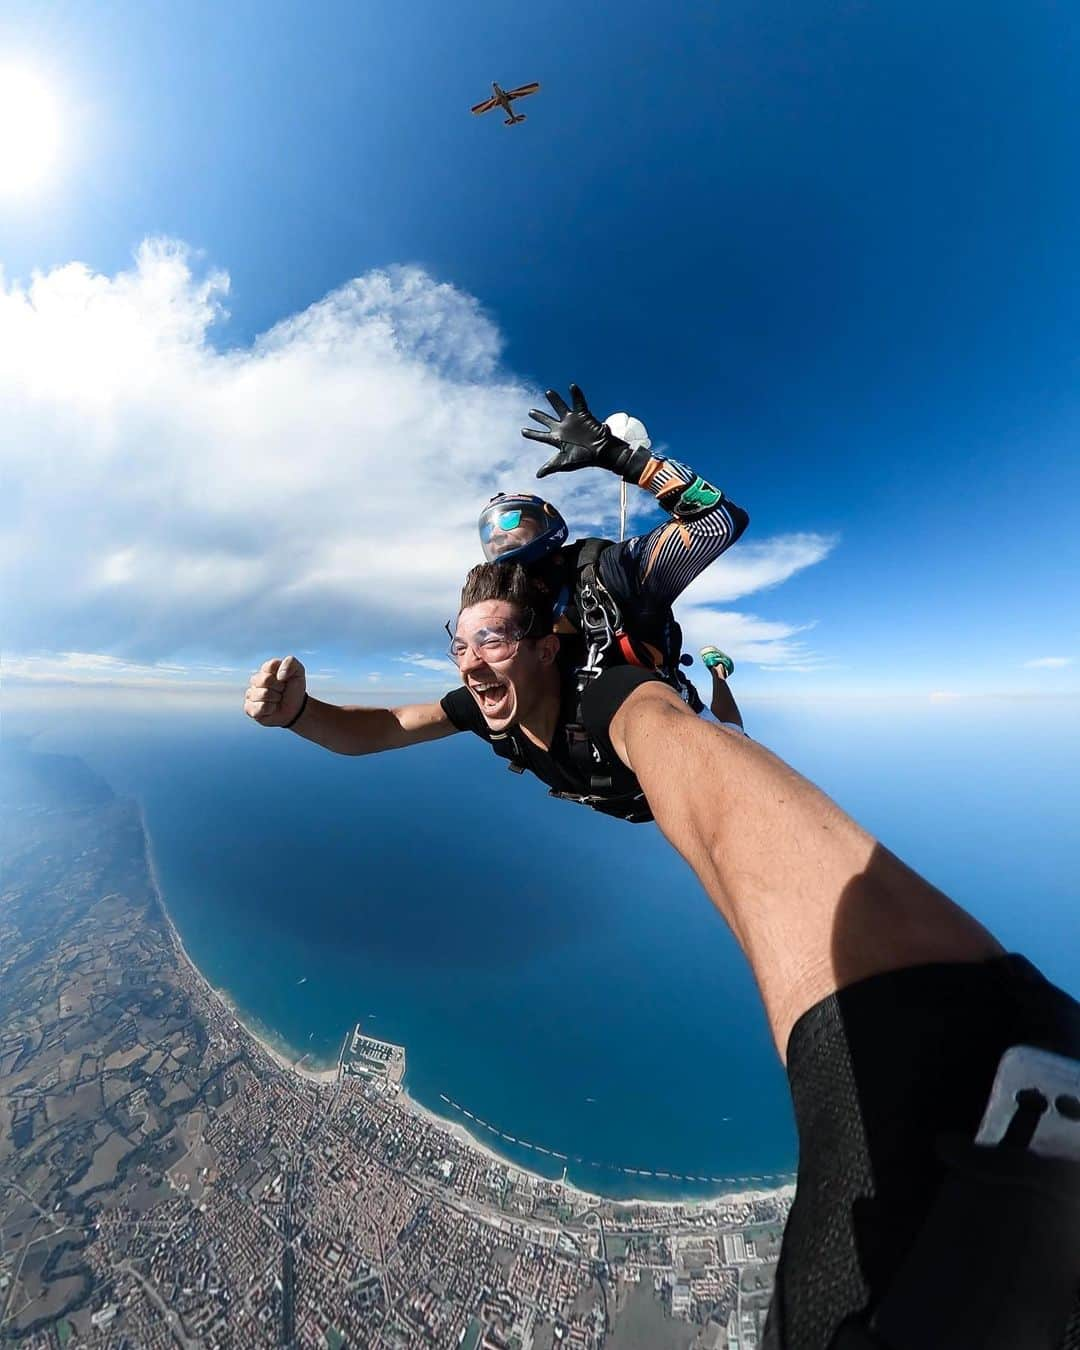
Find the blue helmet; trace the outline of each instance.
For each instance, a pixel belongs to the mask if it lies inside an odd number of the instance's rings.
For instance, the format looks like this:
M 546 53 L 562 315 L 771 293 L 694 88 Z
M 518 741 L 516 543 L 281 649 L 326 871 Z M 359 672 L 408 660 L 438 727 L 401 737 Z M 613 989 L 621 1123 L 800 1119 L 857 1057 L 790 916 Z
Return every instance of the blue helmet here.
M 564 545 L 568 535 L 568 527 L 560 514 L 551 504 L 532 494 L 496 494 L 484 509 L 479 519 L 479 531 L 484 556 L 487 561 L 512 561 L 527 565 L 546 557 Z

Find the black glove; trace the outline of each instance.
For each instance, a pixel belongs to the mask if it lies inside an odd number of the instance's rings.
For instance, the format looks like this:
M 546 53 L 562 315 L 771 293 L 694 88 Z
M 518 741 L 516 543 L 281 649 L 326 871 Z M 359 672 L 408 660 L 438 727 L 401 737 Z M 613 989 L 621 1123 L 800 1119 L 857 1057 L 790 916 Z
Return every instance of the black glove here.
M 592 467 L 605 468 L 636 484 L 649 461 L 649 453 L 641 448 L 635 449 L 618 437 L 592 414 L 579 387 L 571 383 L 570 390 L 574 405 L 571 410 L 557 392 L 548 389 L 546 396 L 557 414 L 559 420 L 537 409 L 530 410 L 530 416 L 545 427 L 544 431 L 526 427 L 521 433 L 524 437 L 556 447 L 556 453 L 535 473 L 538 479 L 553 473 Z

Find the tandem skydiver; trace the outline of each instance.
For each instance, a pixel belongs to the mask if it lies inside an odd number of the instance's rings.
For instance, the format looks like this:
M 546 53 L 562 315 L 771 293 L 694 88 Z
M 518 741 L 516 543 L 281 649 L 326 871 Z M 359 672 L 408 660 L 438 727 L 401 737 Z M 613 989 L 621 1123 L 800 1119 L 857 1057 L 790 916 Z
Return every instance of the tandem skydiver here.
M 720 495 L 710 509 L 707 496 L 716 491 L 680 463 L 647 454 L 652 445 L 642 424 L 620 413 L 600 423 L 591 413 L 579 388 L 572 384 L 573 411 L 554 390 L 546 393 L 560 420 L 536 409 L 530 414 L 545 430 L 524 429 L 521 435 L 556 446 L 557 452 L 537 473 L 537 477 L 594 465 L 619 472 L 624 481 L 647 487 L 683 526 L 675 531 L 670 522 L 616 547 L 607 540 L 585 539 L 566 546 L 567 528 L 555 506 L 534 494 L 496 494 L 481 515 L 480 532 L 484 555 L 490 561 L 520 561 L 534 584 L 553 597 L 555 631 L 561 635 L 563 660 L 586 657 L 579 592 L 589 564 L 598 562 L 597 575 L 616 650 L 604 654 L 608 663 L 623 661 L 659 670 L 695 711 L 702 709 L 697 692 L 678 667 L 691 663 L 681 652 L 682 636 L 670 604 L 699 573 L 741 536 L 750 520 L 745 511 Z M 711 712 L 719 723 L 742 728 L 742 718 L 727 682 L 734 670 L 734 661 L 716 646 L 705 646 L 699 653 L 712 678 Z M 637 428 L 642 439 L 621 444 L 613 425 Z
M 556 662 L 561 681 L 558 722 L 539 731 L 526 723 L 493 731 L 487 708 L 468 681 L 441 701 L 454 725 L 483 737 L 514 768 L 531 770 L 548 785 L 552 795 L 587 804 L 604 813 L 637 822 L 652 819 L 641 792 L 586 716 L 583 701 L 587 689 L 613 668 L 628 666 L 651 672 L 675 689 L 696 713 L 704 707 L 696 690 L 683 674 L 682 635 L 671 605 L 688 584 L 742 535 L 749 521 L 747 513 L 681 462 L 652 454 L 648 438 L 630 444 L 592 414 L 579 387 L 571 384 L 572 408 L 553 389 L 546 392 L 556 416 L 534 409 L 529 414 L 543 429 L 525 428 L 521 435 L 555 448 L 536 476 L 601 467 L 651 492 L 672 518 L 648 533 L 617 544 L 604 539 L 581 539 L 567 545 L 567 527 L 556 507 L 534 494 L 497 494 L 480 515 L 480 535 L 485 558 L 501 567 L 518 564 L 526 570 L 532 623 L 551 628 L 559 637 Z M 471 573 L 462 596 L 462 610 L 482 601 L 521 597 L 520 585 L 505 589 L 481 570 Z M 720 721 L 742 729 L 741 717 L 726 684 L 714 678 L 713 711 Z M 718 658 L 731 670 L 730 658 L 709 648 L 708 667 Z M 601 693 L 592 689 L 587 703 L 595 711 Z
M 680 670 L 681 634 L 670 605 L 687 584 L 741 536 L 750 518 L 686 465 L 628 444 L 592 415 L 579 388 L 571 386 L 573 409 L 552 390 L 547 395 L 559 417 L 532 411 L 545 430 L 525 429 L 522 434 L 556 448 L 536 476 L 591 467 L 605 468 L 652 493 L 673 518 L 645 535 L 618 544 L 590 538 L 567 545 L 567 526 L 555 507 L 532 494 L 499 495 L 482 512 L 479 534 L 488 562 L 473 569 L 466 582 L 450 649 L 464 682 L 439 702 L 392 709 L 341 708 L 309 698 L 303 666 L 293 657 L 268 662 L 252 676 L 244 710 L 262 725 L 283 727 L 338 753 L 363 754 L 401 748 L 468 729 L 489 742 L 513 770 L 534 772 L 554 795 L 636 823 L 653 819 L 641 788 L 606 740 L 606 725 L 620 700 L 643 680 L 663 681 L 697 713 L 703 704 Z M 727 725 L 742 730 L 737 708 L 727 689 L 725 701 L 712 700 Z
M 601 423 L 591 412 L 579 387 L 571 384 L 572 410 L 553 389 L 546 393 L 559 418 L 534 409 L 530 414 L 544 429 L 524 428 L 522 436 L 555 447 L 555 453 L 537 472 L 537 477 L 599 466 L 652 493 L 672 518 L 644 535 L 616 544 L 604 539 L 583 539 L 567 545 L 567 527 L 556 507 L 534 494 L 496 494 L 480 516 L 480 537 L 486 560 L 522 563 L 537 590 L 550 598 L 555 630 L 562 638 L 562 661 L 595 673 L 600 666 L 626 663 L 656 670 L 699 712 L 702 705 L 694 687 L 682 674 L 682 636 L 671 606 L 687 585 L 741 536 L 750 521 L 747 513 L 681 462 L 653 454 L 643 426 L 637 423 L 642 439 L 632 443 L 615 434 L 609 421 Z M 731 659 L 709 647 L 708 667 L 721 660 L 731 674 Z M 635 420 L 616 415 L 625 426 Z

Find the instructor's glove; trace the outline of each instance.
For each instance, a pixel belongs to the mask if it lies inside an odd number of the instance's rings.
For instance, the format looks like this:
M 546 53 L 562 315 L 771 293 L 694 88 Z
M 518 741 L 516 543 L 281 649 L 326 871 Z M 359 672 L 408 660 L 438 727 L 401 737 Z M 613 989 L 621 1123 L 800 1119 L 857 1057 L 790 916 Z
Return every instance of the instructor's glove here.
M 592 414 L 579 387 L 571 383 L 570 388 L 573 405 L 572 410 L 555 390 L 547 390 L 546 396 L 559 418 L 535 409 L 530 410 L 530 416 L 546 429 L 542 431 L 531 428 L 522 429 L 522 436 L 556 447 L 556 453 L 535 473 L 538 479 L 550 474 L 590 467 L 601 467 L 618 474 L 626 481 L 637 484 L 650 459 L 649 452 L 642 448 L 634 448 L 614 434 L 609 427 Z

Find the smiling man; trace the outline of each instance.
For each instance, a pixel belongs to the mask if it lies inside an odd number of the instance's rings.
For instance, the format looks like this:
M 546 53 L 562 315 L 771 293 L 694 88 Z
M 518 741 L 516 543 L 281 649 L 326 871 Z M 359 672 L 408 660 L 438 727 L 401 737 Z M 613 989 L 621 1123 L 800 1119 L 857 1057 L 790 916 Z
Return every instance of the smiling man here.
M 550 795 L 587 804 L 600 812 L 636 823 L 653 819 L 647 800 L 630 767 L 613 749 L 607 733 L 614 713 L 631 691 L 643 683 L 664 684 L 657 673 L 626 664 L 614 665 L 588 681 L 579 692 L 579 673 L 574 663 L 561 660 L 561 639 L 553 632 L 550 600 L 520 564 L 488 563 L 475 566 L 466 579 L 450 650 L 462 677 L 462 686 L 446 695 L 439 705 L 456 730 L 470 731 L 485 740 L 514 770 L 531 772 L 549 787 Z
M 459 612 L 448 649 L 463 682 L 438 702 L 393 708 L 339 707 L 309 697 L 304 666 L 293 656 L 267 662 L 253 675 L 245 697 L 245 712 L 263 726 L 288 728 L 304 738 L 338 753 L 360 755 L 399 749 L 469 730 L 483 739 L 516 770 L 531 772 L 547 785 L 552 794 L 636 823 L 653 819 L 647 800 L 632 770 L 612 747 L 607 730 L 615 709 L 642 683 L 664 684 L 658 674 L 631 665 L 614 666 L 591 681 L 579 697 L 574 666 L 560 660 L 561 640 L 553 631 L 551 603 L 520 564 L 481 563 L 471 570 L 463 587 Z

